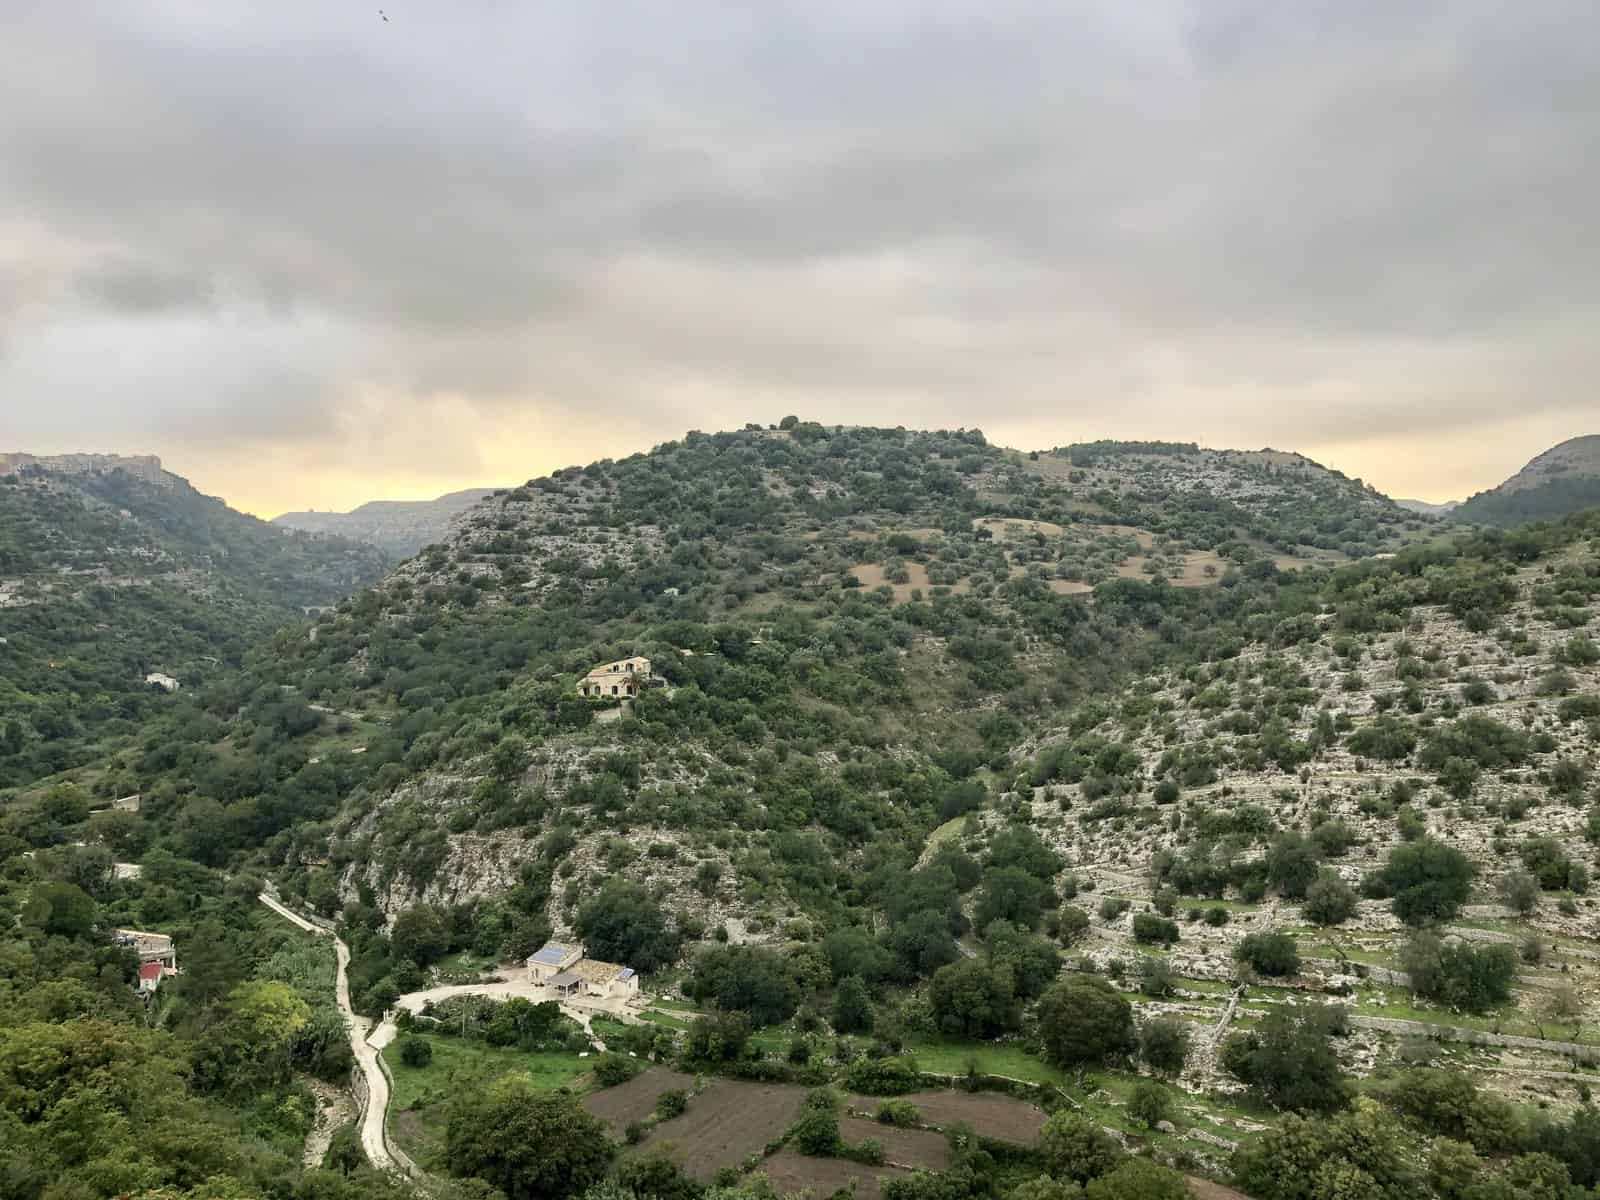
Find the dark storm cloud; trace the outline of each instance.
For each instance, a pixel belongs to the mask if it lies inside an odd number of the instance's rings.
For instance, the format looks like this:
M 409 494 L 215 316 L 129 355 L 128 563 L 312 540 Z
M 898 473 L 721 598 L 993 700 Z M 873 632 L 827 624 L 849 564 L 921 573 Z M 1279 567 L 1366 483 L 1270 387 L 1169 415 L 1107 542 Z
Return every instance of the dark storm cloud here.
M 217 3 L 18 7 L 0 44 L 0 442 L 116 445 L 194 457 L 256 444 L 369 471 L 357 449 L 469 471 L 488 459 L 428 427 L 448 410 L 525 439 L 526 474 L 574 458 L 627 451 L 620 430 L 646 441 L 800 409 L 825 419 L 984 426 L 991 434 L 1040 445 L 1105 434 L 1187 437 L 1245 445 L 1372 447 L 1524 419 L 1529 440 L 1593 407 L 1600 244 L 1589 229 L 1600 183 L 1600 38 L 1588 4 L 1204 3 L 1063 5 L 1016 4 L 524 5 L 395 5 L 386 24 L 360 5 Z M 1488 484 L 1459 462 L 1438 487 Z

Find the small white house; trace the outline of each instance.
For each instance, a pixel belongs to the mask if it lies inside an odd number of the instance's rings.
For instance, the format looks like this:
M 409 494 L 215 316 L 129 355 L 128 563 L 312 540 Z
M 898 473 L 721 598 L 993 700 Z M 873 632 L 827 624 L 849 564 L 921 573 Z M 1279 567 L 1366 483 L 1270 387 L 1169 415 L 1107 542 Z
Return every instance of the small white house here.
M 177 691 L 182 685 L 174 676 L 159 672 L 150 672 L 145 677 L 144 682 L 148 685 L 158 686 L 169 692 Z
M 584 947 L 580 944 L 566 944 L 549 942 L 527 958 L 526 963 L 529 973 L 530 982 L 549 985 L 557 976 L 569 973 L 584 957 Z

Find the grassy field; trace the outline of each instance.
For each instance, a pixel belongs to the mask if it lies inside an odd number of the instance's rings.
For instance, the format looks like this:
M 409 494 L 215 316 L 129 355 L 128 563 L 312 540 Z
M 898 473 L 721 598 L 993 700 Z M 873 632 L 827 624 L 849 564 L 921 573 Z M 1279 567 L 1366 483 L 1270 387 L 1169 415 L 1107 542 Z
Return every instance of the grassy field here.
M 938 1074 L 965 1075 L 970 1064 L 975 1064 L 979 1073 L 1001 1075 L 1034 1083 L 1062 1085 L 1066 1079 L 1065 1074 L 1015 1044 L 970 1042 L 939 1039 L 907 1043 L 906 1050 L 913 1055 L 921 1070 Z
M 416 1034 L 431 1045 L 434 1054 L 428 1066 L 414 1069 L 400 1062 L 399 1041 L 384 1048 L 383 1056 L 393 1081 L 389 1124 L 391 1137 L 422 1163 L 430 1162 L 441 1151 L 450 1099 L 473 1092 L 498 1076 L 512 1072 L 527 1072 L 541 1089 L 567 1086 L 588 1071 L 593 1057 L 580 1058 L 577 1053 L 529 1053 L 510 1048 L 498 1048 L 450 1037 Z
M 530 1073 L 539 1087 L 554 1088 L 564 1086 L 588 1070 L 593 1058 L 580 1058 L 577 1053 L 561 1052 L 528 1053 L 512 1048 L 496 1048 L 451 1037 L 417 1034 L 432 1046 L 433 1056 L 427 1067 L 413 1068 L 401 1063 L 397 1041 L 384 1048 L 383 1055 L 394 1079 L 392 1105 L 395 1110 L 436 1103 L 477 1084 L 514 1071 Z

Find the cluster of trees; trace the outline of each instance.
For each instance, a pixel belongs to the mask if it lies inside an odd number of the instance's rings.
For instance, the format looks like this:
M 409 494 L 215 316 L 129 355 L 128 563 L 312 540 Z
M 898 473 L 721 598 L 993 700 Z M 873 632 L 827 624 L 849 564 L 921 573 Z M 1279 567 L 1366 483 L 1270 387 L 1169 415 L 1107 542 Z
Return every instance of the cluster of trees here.
M 341 1085 L 353 1066 L 347 1031 L 334 1001 L 334 955 L 330 941 L 305 937 L 255 902 L 260 879 L 244 875 L 230 881 L 198 864 L 161 853 L 148 856 L 141 879 L 115 879 L 101 848 L 64 846 L 28 853 L 9 835 L 0 839 L 0 909 L 8 930 L 0 960 L 0 1173 L 6 1194 L 24 1200 L 45 1195 L 185 1194 L 202 1187 L 211 1195 L 399 1199 L 399 1191 L 363 1168 L 359 1150 L 344 1142 L 331 1153 L 327 1171 L 302 1169 L 302 1147 L 318 1109 L 306 1077 Z M 135 994 L 136 954 L 111 937 L 119 926 L 158 930 L 174 937 L 183 973 L 167 977 L 147 1000 Z
M 1566 1119 L 1525 1118 L 1508 1103 L 1483 1093 L 1463 1074 L 1417 1068 L 1403 1073 L 1348 1109 L 1328 1116 L 1290 1115 L 1278 1126 L 1236 1152 L 1232 1163 L 1234 1184 L 1261 1200 L 1296 1200 L 1308 1196 L 1357 1195 L 1382 1200 L 1515 1200 L 1520 1197 L 1556 1200 L 1587 1194 L 1600 1180 L 1600 1113 L 1586 1103 Z

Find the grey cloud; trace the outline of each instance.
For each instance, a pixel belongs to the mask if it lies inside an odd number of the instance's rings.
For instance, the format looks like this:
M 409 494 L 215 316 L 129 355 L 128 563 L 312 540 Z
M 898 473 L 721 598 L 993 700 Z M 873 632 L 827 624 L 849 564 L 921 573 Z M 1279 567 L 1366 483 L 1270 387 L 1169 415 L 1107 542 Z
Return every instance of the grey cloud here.
M 581 426 L 601 454 L 622 413 L 660 438 L 798 407 L 836 419 L 981 425 L 1051 440 L 1125 432 L 1292 445 L 1494 424 L 1510 411 L 1583 414 L 1600 361 L 1593 339 L 1600 252 L 1589 226 L 1600 181 L 1600 42 L 1587 4 L 1406 6 L 1351 0 L 1269 5 L 1220 0 L 1131 5 L 839 3 L 719 10 L 667 5 L 413 5 L 376 13 L 309 3 L 113 6 L 90 21 L 42 1 L 21 5 L 0 48 L 0 236 L 0 403 L 8 424 L 42 438 L 89 414 L 196 446 L 337 444 L 374 404 L 423 442 L 440 396 L 489 415 L 530 409 Z M 123 346 L 162 339 L 112 369 L 69 359 L 71 345 Z
M 85 298 L 112 310 L 134 316 L 146 316 L 174 310 L 209 308 L 213 300 L 213 289 L 209 280 L 203 276 L 161 267 L 129 262 L 111 262 L 92 268 L 77 279 L 78 290 Z

